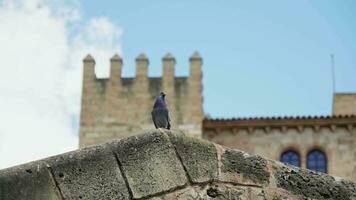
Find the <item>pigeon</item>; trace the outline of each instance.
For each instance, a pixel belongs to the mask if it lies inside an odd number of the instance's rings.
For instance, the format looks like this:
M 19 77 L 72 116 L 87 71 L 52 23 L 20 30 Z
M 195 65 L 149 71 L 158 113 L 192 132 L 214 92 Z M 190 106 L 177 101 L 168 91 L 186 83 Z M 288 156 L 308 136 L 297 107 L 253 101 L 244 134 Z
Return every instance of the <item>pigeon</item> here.
M 154 104 L 153 109 L 151 113 L 152 119 L 154 124 L 157 129 L 160 128 L 164 128 L 170 130 L 171 126 L 170 121 L 169 111 L 166 104 L 165 99 L 166 94 L 163 92 L 161 92 L 159 96 L 157 98 Z

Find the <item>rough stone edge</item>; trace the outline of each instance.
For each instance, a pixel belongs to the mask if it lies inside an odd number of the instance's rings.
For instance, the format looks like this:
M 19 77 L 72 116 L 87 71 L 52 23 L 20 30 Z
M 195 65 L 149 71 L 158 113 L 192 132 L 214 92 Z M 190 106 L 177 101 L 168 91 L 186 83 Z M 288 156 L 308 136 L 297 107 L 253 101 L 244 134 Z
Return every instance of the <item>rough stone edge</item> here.
M 192 136 L 188 135 L 181 131 L 176 133 L 166 130 L 161 130 L 164 134 L 168 135 L 170 143 L 172 144 L 176 153 L 176 155 L 181 163 L 188 179 L 191 185 L 202 184 L 210 183 L 218 181 L 219 174 L 219 170 L 218 151 L 215 144 L 209 141 L 202 139 L 198 139 Z M 182 156 L 178 151 L 176 141 L 173 140 L 182 137 L 189 137 L 189 138 L 194 140 L 198 143 L 201 143 L 203 146 L 208 145 L 212 145 L 215 151 L 217 169 L 216 173 L 216 177 L 207 179 L 208 180 L 201 181 L 203 180 L 197 180 L 196 181 L 197 177 L 194 178 L 189 171 L 189 166 L 186 165 L 186 162 Z M 198 177 L 201 178 L 203 177 Z
M 111 151 L 118 157 L 116 157 L 121 171 L 125 178 L 125 181 L 127 181 L 127 186 L 129 189 L 131 196 L 132 194 L 131 198 L 137 200 L 151 198 L 157 196 L 175 191 L 181 189 L 185 188 L 186 186 L 190 184 L 186 171 L 180 159 L 177 155 L 173 144 L 171 143 L 170 138 L 168 134 L 165 130 L 161 129 L 149 130 L 145 132 L 141 132 L 141 133 L 131 137 L 123 138 L 106 143 L 107 144 L 111 147 Z M 158 192 L 156 192 L 152 194 L 148 194 L 144 196 L 136 197 L 135 196 L 132 187 L 126 177 L 128 176 L 125 173 L 124 167 L 122 165 L 120 159 L 120 157 L 117 151 L 123 143 L 129 142 L 129 144 L 131 140 L 137 140 L 141 138 L 145 138 L 149 135 L 155 135 L 153 134 L 157 134 L 163 137 L 166 141 L 168 146 L 170 147 L 180 166 L 183 171 L 185 181 L 184 184 L 180 185 Z
M 292 169 L 293 167 L 285 165 L 277 161 L 272 160 L 268 159 L 264 159 L 268 161 L 267 162 L 267 167 L 271 174 L 269 184 L 265 186 L 256 185 L 252 184 L 247 184 L 236 182 L 236 181 L 214 180 L 210 182 L 202 183 L 192 183 L 187 173 L 187 177 L 190 183 L 183 186 L 169 191 L 165 191 L 161 193 L 158 193 L 151 197 L 158 196 L 191 186 L 198 185 L 202 185 L 216 182 L 248 187 L 269 188 L 276 188 L 283 189 L 278 186 L 274 171 L 272 171 L 274 166 L 282 166 L 288 169 Z M 116 155 L 112 148 L 118 143 L 123 139 L 119 140 L 115 140 L 103 144 L 95 145 L 76 150 L 39 160 L 34 161 L 8 168 L 2 169 L 0 171 L 0 178 L 5 175 L 9 172 L 18 171 L 19 173 L 23 172 L 24 168 L 29 165 L 34 165 L 42 163 L 42 167 L 45 167 L 47 171 L 51 174 L 51 164 L 50 160 L 54 161 L 57 157 L 77 152 L 88 150 L 102 146 L 104 148 L 110 148 L 114 155 Z M 333 177 L 329 175 L 325 175 L 334 178 L 335 182 L 342 182 L 348 184 L 349 187 L 353 187 L 356 183 Z M 56 180 L 52 173 L 51 178 L 57 189 L 57 190 L 63 199 L 62 193 L 60 191 L 60 189 L 56 183 Z M 219 178 L 221 174 L 221 156 L 218 152 L 218 163 L 219 167 L 218 176 Z M 227 149 L 229 149 L 219 145 L 214 144 L 217 152 Z M 173 132 L 169 131 L 169 133 L 161 130 L 160 133 L 164 132 L 166 134 L 178 134 Z M 132 189 L 126 184 L 126 186 L 129 192 Z M 186 170 L 182 162 L 179 157 L 178 158 L 183 166 L 183 169 Z M 124 173 L 120 168 L 117 162 L 118 167 L 122 174 Z M 141 137 L 139 135 L 132 137 Z M 289 193 L 289 190 L 284 190 Z M 147 196 L 143 198 L 148 198 L 148 196 Z M 246 152 L 240 151 L 244 153 Z
M 53 172 L 48 164 L 45 160 L 38 160 L 34 161 L 19 165 L 13 167 L 7 168 L 0 170 L 0 199 L 4 198 L 5 195 L 3 189 L 4 179 L 17 180 L 15 179 L 24 180 L 21 182 L 26 182 L 27 176 L 33 176 L 30 178 L 35 178 L 40 180 L 42 179 L 51 185 L 44 185 L 43 186 L 44 182 L 39 183 L 30 185 L 31 184 L 25 185 L 33 189 L 34 193 L 29 194 L 31 197 L 36 196 L 36 197 L 41 196 L 45 196 L 35 192 L 41 191 L 46 188 L 51 187 L 53 188 L 52 193 L 53 191 L 57 198 L 63 200 L 64 198 L 60 188 L 59 187 L 57 182 L 54 177 Z M 32 199 L 28 195 L 25 199 Z M 16 190 L 17 196 L 20 191 Z M 16 182 L 16 184 L 22 184 L 24 183 Z M 51 194 L 48 190 L 46 194 Z M 14 196 L 10 199 L 16 198 Z M 22 198 L 18 196 L 17 197 Z

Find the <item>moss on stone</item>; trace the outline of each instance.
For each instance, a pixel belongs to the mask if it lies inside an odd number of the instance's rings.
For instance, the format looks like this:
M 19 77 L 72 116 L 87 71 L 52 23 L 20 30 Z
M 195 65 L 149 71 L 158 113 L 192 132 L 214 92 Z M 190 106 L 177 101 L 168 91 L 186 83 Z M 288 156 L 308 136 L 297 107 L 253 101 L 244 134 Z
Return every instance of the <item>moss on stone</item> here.
M 181 134 L 170 134 L 171 140 L 175 146 L 176 150 L 180 157 L 184 166 L 186 169 L 191 181 L 196 183 L 203 182 L 207 182 L 218 178 L 218 165 L 217 154 L 215 146 L 211 143 L 206 141 L 201 140 Z
M 126 176 L 134 198 L 140 198 L 153 195 L 157 193 L 161 193 L 184 185 L 188 182 L 182 165 L 177 157 L 173 146 L 166 135 L 155 131 L 154 133 L 142 135 L 136 137 L 132 137 L 120 141 L 114 150 L 117 155 L 123 171 Z
M 49 170 L 46 165 L 42 160 L 33 162 L 11 168 L 0 170 L 0 199 L 3 200 L 45 200 L 49 199 L 54 200 L 62 200 L 61 196 L 58 190 L 55 185 L 55 182 Z
M 313 172 L 313 171 L 296 168 L 289 168 L 282 166 L 274 166 L 274 173 L 277 180 L 277 186 L 289 191 L 297 195 L 301 195 L 308 198 L 317 199 L 326 199 L 351 200 L 356 199 L 356 184 L 351 182 L 343 181 L 336 181 L 333 177 L 326 174 Z
M 88 148 L 60 155 L 60 156 L 48 159 L 48 163 L 52 166 L 53 174 L 63 195 L 64 199 L 100 199 L 105 196 L 108 199 L 113 199 L 117 198 L 122 199 L 129 199 L 129 192 L 126 186 L 115 157 L 111 149 L 106 146 L 95 146 L 97 147 Z
M 222 156 L 222 164 L 223 162 L 222 170 L 223 172 L 227 172 L 240 174 L 244 177 L 249 179 L 256 183 L 268 183 L 270 175 L 268 171 L 267 170 L 267 161 L 261 157 L 259 156 L 253 156 L 245 157 L 242 152 L 231 150 L 227 149 Z

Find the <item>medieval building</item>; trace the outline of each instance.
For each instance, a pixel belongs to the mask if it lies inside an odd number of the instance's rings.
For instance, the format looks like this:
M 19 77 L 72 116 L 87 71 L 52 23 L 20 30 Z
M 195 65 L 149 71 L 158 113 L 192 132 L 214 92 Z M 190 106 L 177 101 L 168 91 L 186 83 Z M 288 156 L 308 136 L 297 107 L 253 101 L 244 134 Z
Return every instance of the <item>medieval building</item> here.
M 130 136 L 152 128 L 151 112 L 153 103 L 160 92 L 163 91 L 167 94 L 167 100 L 171 113 L 172 122 L 176 128 L 184 131 L 196 136 L 201 137 L 203 115 L 202 104 L 202 59 L 198 53 L 194 53 L 190 58 L 190 73 L 189 77 L 175 77 L 175 59 L 171 54 L 167 54 L 162 60 L 163 64 L 163 73 L 162 77 L 148 77 L 148 72 L 149 60 L 143 53 L 136 58 L 136 78 L 122 78 L 121 73 L 123 65 L 122 59 L 117 55 L 111 58 L 111 62 L 110 77 L 106 79 L 97 79 L 95 73 L 95 61 L 89 54 L 84 60 L 84 70 L 80 127 L 80 146 L 85 146 L 104 142 L 116 138 L 120 138 Z
M 203 138 L 228 147 L 240 149 L 252 154 L 257 154 L 293 165 L 342 177 L 347 179 L 356 180 L 356 94 L 334 94 L 332 115 L 328 116 L 276 117 L 262 118 L 216 119 L 204 118 L 202 106 L 202 68 L 203 60 L 197 52 L 190 57 L 190 73 L 188 77 L 175 77 L 175 59 L 171 54 L 167 54 L 162 60 L 163 64 L 163 70 L 162 77 L 148 77 L 149 60 L 143 53 L 136 58 L 136 78 L 124 78 L 120 76 L 123 65 L 122 59 L 116 54 L 111 60 L 110 78 L 104 79 L 98 79 L 95 74 L 95 61 L 89 54 L 84 60 L 84 71 L 82 101 L 80 125 L 80 147 L 104 142 L 112 139 L 125 137 L 154 128 L 152 123 L 150 114 L 154 100 L 160 91 L 165 91 L 173 122 L 175 128 L 198 137 Z

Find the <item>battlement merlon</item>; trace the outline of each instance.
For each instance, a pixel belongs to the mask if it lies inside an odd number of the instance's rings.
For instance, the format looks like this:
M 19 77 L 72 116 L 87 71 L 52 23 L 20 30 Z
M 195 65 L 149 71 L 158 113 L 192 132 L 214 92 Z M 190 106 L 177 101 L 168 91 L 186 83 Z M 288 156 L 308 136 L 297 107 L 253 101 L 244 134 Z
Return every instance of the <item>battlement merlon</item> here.
M 172 55 L 173 54 L 168 53 L 162 58 L 163 68 L 163 73 L 162 77 L 163 81 L 163 88 L 165 88 L 165 84 L 169 84 L 172 85 L 174 79 L 175 71 L 176 60 L 175 59 Z M 169 89 L 168 87 L 167 89 Z
M 123 62 L 121 57 L 117 54 L 115 54 L 110 60 L 110 65 L 111 63 L 110 70 L 110 79 L 119 79 L 121 78 L 122 66 Z
M 194 77 L 200 79 L 202 78 L 202 72 L 201 70 L 203 62 L 202 58 L 198 52 L 196 52 L 190 57 L 189 62 L 190 60 L 190 77 Z M 200 83 L 200 80 L 199 81 Z
M 86 82 L 94 80 L 96 79 L 95 72 L 95 61 L 91 55 L 89 54 L 83 59 L 84 71 L 84 75 L 83 79 L 84 83 L 88 83 Z
M 175 70 L 176 60 L 172 54 L 168 53 L 162 58 L 163 68 L 162 78 L 167 77 L 165 78 L 171 77 L 175 75 Z M 121 78 L 122 73 L 123 59 L 116 53 L 110 60 L 111 65 L 110 68 L 110 74 L 109 79 L 115 78 L 113 79 Z M 84 71 L 84 76 L 90 79 L 87 80 L 99 79 L 95 73 L 95 69 L 96 63 L 94 58 L 89 54 L 83 59 Z M 149 59 L 143 52 L 136 59 L 136 77 L 148 76 Z M 188 76 L 193 76 L 197 77 L 201 76 L 201 67 L 203 63 L 202 58 L 198 52 L 196 52 L 189 58 L 190 64 L 190 75 Z M 106 79 L 108 78 L 103 78 Z
M 143 53 L 141 53 L 136 59 L 136 78 L 140 79 L 141 78 L 146 77 L 148 76 L 148 72 L 149 60 L 145 54 Z

